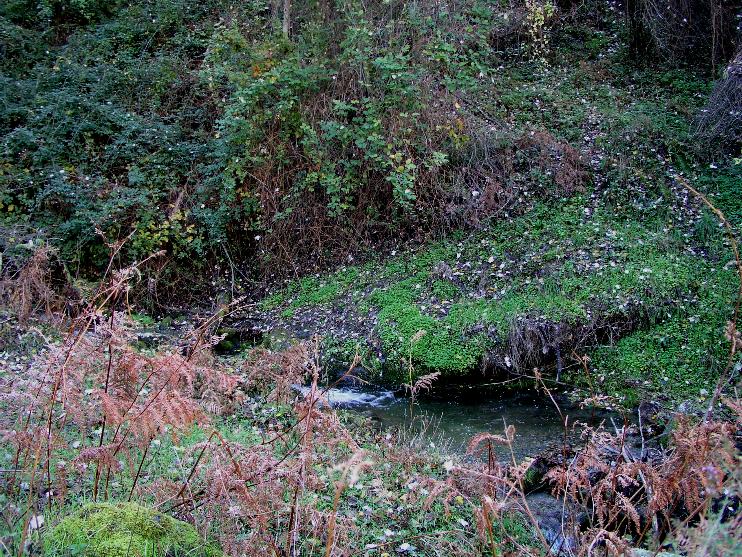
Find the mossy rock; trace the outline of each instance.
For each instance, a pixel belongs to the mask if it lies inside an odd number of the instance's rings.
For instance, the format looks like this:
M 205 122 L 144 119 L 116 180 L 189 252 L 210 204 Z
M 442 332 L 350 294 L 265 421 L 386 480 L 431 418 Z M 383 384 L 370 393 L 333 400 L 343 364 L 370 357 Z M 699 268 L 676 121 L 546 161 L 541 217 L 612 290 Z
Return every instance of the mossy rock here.
M 62 520 L 44 541 L 45 556 L 127 557 L 223 557 L 222 553 L 216 545 L 205 542 L 193 526 L 148 508 L 132 503 L 104 504 L 87 504 Z

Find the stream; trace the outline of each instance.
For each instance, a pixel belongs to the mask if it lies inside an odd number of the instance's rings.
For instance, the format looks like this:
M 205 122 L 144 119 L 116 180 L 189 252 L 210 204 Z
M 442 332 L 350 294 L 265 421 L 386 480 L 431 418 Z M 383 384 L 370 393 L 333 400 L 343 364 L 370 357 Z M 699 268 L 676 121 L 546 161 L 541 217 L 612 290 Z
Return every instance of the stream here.
M 330 389 L 326 394 L 327 401 L 332 407 L 349 409 L 378 421 L 382 429 L 397 430 L 402 439 L 419 441 L 446 454 L 466 455 L 468 443 L 474 435 L 484 432 L 502 434 L 506 425 L 513 425 L 516 432 L 511 454 L 507 447 L 493 446 L 496 456 L 500 461 L 510 461 L 514 456 L 517 461 L 538 455 L 550 447 L 560 446 L 565 436 L 562 414 L 567 417 L 569 425 L 578 422 L 594 426 L 606 421 L 609 428 L 611 417 L 620 425 L 624 421 L 616 414 L 605 410 L 583 409 L 560 394 L 552 401 L 548 396 L 540 396 L 534 392 L 511 392 L 486 399 L 464 400 L 460 397 L 451 399 L 421 398 L 412 407 L 408 398 L 398 397 L 391 391 L 344 387 Z M 550 545 L 550 554 L 556 555 L 575 547 L 575 539 L 562 528 L 565 519 L 563 503 L 546 492 L 530 493 L 526 498 L 545 538 Z M 568 428 L 567 437 L 571 442 L 579 437 L 582 427 Z M 300 392 L 307 394 L 309 387 L 297 387 Z
M 395 429 L 409 437 L 422 436 L 427 443 L 448 453 L 464 454 L 472 437 L 483 432 L 502 434 L 506 425 L 514 425 L 516 433 L 513 449 L 516 459 L 537 455 L 549 446 L 561 443 L 564 438 L 563 421 L 554 403 L 547 397 L 532 393 L 509 393 L 496 397 L 478 400 L 443 400 L 429 397 L 418 399 L 412 407 L 408 398 L 398 397 L 391 391 L 345 387 L 329 390 L 326 396 L 331 406 L 350 409 L 377 420 L 383 429 Z M 563 415 L 567 417 L 569 425 L 578 421 L 594 426 L 611 417 L 617 418 L 616 414 L 603 410 L 583 409 L 560 395 L 555 399 Z M 510 451 L 505 447 L 497 447 L 497 457 L 510 460 Z M 569 431 L 569 437 L 579 436 L 580 428 L 573 432 Z M 307 388 L 303 386 L 298 390 L 306 392 Z M 616 423 L 623 423 L 619 418 Z

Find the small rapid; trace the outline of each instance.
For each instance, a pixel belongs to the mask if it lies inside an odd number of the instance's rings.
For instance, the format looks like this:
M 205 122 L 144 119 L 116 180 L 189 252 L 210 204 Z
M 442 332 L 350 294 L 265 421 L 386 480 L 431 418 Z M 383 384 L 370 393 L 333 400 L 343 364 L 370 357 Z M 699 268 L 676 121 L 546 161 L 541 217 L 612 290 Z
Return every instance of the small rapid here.
M 369 390 L 351 387 L 320 389 L 324 394 L 324 398 L 329 405 L 334 408 L 344 408 L 360 410 L 367 409 L 378 409 L 392 405 L 397 400 L 393 392 L 384 390 Z M 297 386 L 294 387 L 297 392 L 306 397 L 311 392 L 311 386 Z

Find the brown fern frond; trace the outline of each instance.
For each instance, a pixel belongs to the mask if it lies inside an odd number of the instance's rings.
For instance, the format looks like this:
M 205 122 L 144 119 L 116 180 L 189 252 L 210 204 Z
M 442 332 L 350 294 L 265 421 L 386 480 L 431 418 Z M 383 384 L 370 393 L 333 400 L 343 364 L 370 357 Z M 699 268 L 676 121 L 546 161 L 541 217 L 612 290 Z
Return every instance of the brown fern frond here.
M 84 472 L 92 462 L 102 467 L 111 468 L 115 470 L 122 470 L 122 465 L 116 457 L 117 444 L 110 444 L 97 447 L 89 447 L 83 448 L 73 460 L 72 463 L 79 472 Z
M 440 372 L 435 372 L 419 377 L 411 387 L 411 392 L 415 398 L 417 394 L 423 391 L 430 391 L 434 382 L 441 376 Z
M 474 454 L 483 443 L 492 443 L 496 445 L 507 446 L 511 445 L 515 437 L 515 429 L 513 425 L 508 425 L 505 431 L 505 435 L 500 435 L 488 433 L 480 433 L 474 436 L 469 442 L 467 449 L 467 454 Z

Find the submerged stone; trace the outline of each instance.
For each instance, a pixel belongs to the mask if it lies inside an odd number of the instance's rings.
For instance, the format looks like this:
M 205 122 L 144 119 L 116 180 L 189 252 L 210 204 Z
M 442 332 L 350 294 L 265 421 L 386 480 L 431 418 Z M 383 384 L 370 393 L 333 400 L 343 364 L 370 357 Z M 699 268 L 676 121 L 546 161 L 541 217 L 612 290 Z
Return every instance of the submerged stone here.
M 90 557 L 223 557 L 222 553 L 216 545 L 204 541 L 192 525 L 151 509 L 132 503 L 100 503 L 86 505 L 61 521 L 45 539 L 44 554 L 51 557 L 83 556 Z

